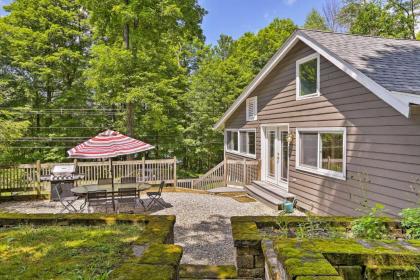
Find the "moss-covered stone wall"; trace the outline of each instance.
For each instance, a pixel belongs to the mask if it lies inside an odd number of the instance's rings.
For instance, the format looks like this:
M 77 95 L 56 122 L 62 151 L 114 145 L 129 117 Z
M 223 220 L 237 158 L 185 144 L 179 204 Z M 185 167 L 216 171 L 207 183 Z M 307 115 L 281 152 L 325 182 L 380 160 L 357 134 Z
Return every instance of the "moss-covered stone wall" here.
M 281 225 L 286 225 L 286 229 L 298 227 L 309 221 L 304 217 L 231 217 L 234 242 L 237 252 L 238 277 L 248 277 L 255 269 L 255 257 L 262 256 L 258 261 L 266 264 L 262 271 L 269 279 L 282 279 L 305 280 L 315 279 L 334 280 L 384 279 L 389 280 L 405 279 L 410 280 L 420 280 L 420 240 L 363 240 L 344 238 L 328 238 L 324 239 L 292 238 L 288 237 L 286 232 L 284 236 L 265 235 L 264 228 L 277 228 Z M 329 226 L 344 230 L 350 227 L 351 221 L 355 218 L 345 217 L 318 217 L 318 222 L 325 223 Z M 389 230 L 397 230 L 401 228 L 398 221 L 384 218 Z M 254 267 L 250 268 L 251 256 L 254 257 Z M 246 254 L 242 252 L 254 252 Z

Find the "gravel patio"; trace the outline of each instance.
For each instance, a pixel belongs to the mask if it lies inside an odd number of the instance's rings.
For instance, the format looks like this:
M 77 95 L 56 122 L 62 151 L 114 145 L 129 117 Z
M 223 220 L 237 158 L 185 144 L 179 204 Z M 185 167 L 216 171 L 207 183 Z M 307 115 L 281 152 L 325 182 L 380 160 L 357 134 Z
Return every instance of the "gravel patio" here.
M 196 193 L 172 192 L 165 192 L 162 196 L 166 204 L 166 208 L 152 209 L 151 215 L 176 215 L 175 234 L 175 243 L 184 247 L 184 254 L 181 263 L 212 265 L 220 265 L 235 264 L 234 248 L 231 231 L 230 221 L 230 217 L 237 216 L 277 215 L 280 213 L 272 209 L 259 202 L 240 202 L 229 197 L 210 194 Z M 25 201 L 23 202 L 6 202 L 0 203 L 0 211 L 26 213 L 57 213 L 62 209 L 60 203 L 47 201 Z M 301 215 L 298 211 L 296 214 Z

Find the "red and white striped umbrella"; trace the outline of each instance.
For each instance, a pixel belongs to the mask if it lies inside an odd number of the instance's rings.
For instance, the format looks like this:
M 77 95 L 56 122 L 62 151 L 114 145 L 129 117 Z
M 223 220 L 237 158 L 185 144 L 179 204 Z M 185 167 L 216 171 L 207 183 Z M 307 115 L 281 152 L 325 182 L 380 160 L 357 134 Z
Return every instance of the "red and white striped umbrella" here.
M 111 158 L 123 155 L 133 154 L 149 150 L 154 149 L 154 146 L 133 138 L 127 136 L 118 132 L 111 130 L 106 130 L 93 138 L 67 151 L 70 158 L 90 159 L 105 158 Z

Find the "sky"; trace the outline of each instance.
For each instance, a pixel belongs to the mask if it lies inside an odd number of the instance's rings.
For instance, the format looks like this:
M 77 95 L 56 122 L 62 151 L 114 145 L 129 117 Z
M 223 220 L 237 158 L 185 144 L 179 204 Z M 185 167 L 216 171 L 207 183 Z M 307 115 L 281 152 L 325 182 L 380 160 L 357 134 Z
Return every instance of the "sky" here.
M 297 25 L 303 25 L 306 16 L 313 7 L 321 11 L 323 0 L 198 0 L 199 4 L 206 9 L 208 13 L 205 17 L 202 25 L 207 43 L 215 44 L 221 34 L 229 35 L 236 39 L 246 32 L 256 32 L 270 23 L 275 17 L 284 18 L 291 18 Z M 10 3 L 11 0 L 0 0 L 0 6 Z M 0 9 L 0 16 L 5 14 L 3 9 Z

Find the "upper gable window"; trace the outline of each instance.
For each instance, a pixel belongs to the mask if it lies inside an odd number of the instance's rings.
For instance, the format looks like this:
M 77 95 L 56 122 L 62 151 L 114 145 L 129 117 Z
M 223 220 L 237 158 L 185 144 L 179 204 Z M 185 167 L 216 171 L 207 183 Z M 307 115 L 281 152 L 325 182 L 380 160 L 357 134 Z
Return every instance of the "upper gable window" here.
M 246 120 L 249 121 L 253 121 L 257 120 L 257 97 L 255 96 L 256 97 L 248 98 L 246 101 Z
M 301 59 L 296 62 L 296 96 L 298 100 L 313 97 L 320 96 L 320 57 L 318 53 L 316 53 Z

